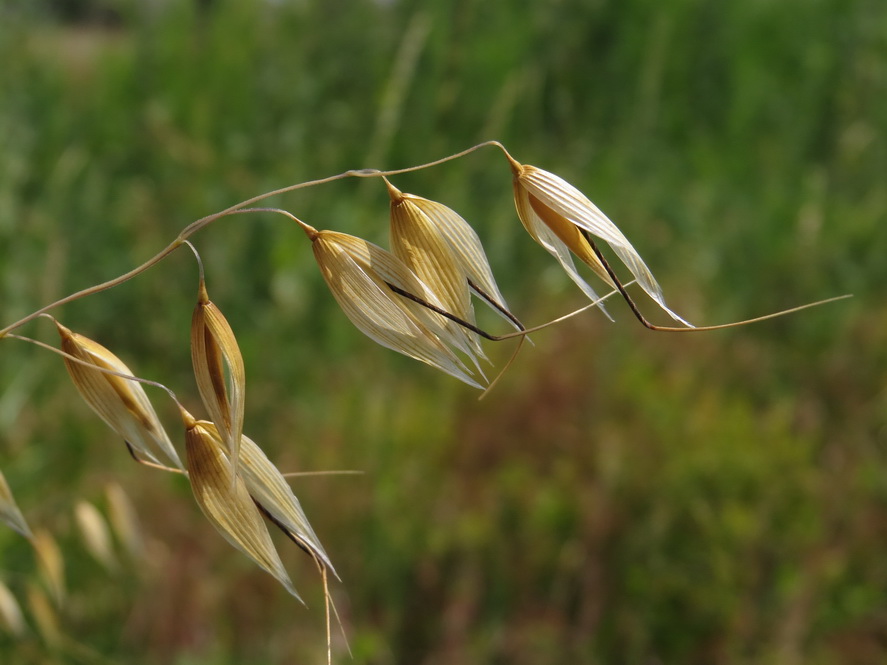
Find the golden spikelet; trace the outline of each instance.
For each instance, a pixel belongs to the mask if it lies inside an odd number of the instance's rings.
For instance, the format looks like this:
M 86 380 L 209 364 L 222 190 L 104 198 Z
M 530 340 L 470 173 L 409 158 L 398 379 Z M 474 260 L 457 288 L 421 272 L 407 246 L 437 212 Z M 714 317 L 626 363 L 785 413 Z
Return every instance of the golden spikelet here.
M 240 465 L 242 477 L 250 495 L 264 513 L 295 542 L 308 552 L 319 564 L 336 574 L 329 558 L 307 519 L 297 498 L 281 473 L 256 443 L 248 437 L 243 436 L 240 449 L 241 455 Z
M 456 212 L 440 203 L 400 191 L 385 179 L 391 201 L 390 239 L 392 250 L 439 298 L 448 312 L 458 318 L 460 322 L 450 320 L 446 325 L 457 330 L 468 342 L 470 352 L 478 357 L 485 357 L 480 345 L 471 298 L 472 292 L 518 330 L 522 328 L 514 315 L 509 312 L 493 276 L 489 263 L 478 236 L 467 222 Z
M 273 576 L 294 596 L 300 599 L 282 563 L 260 512 L 252 498 L 242 477 L 234 475 L 226 454 L 226 447 L 213 423 L 206 421 L 197 421 L 183 411 L 186 428 L 186 447 L 189 477 L 193 493 L 201 510 L 209 521 L 226 540 L 264 570 Z
M 57 329 L 61 337 L 61 349 L 75 360 L 65 356 L 64 362 L 75 387 L 89 406 L 109 427 L 122 437 L 135 452 L 155 463 L 163 464 L 166 460 L 181 470 L 182 464 L 148 397 L 140 383 L 119 375 L 134 376 L 133 372 L 116 356 L 100 344 L 74 332 L 56 322 Z
M 687 326 L 691 325 L 668 308 L 659 285 L 638 253 L 617 226 L 583 194 L 571 184 L 554 174 L 530 165 L 524 165 L 508 156 L 514 178 L 515 207 L 522 223 L 531 236 L 557 259 L 573 281 L 594 301 L 598 296 L 579 274 L 570 255 L 570 251 L 592 269 L 608 286 L 615 287 L 613 281 L 594 252 L 585 233 L 604 240 L 624 263 L 642 288 L 671 317 Z
M 233 331 L 217 306 L 209 300 L 204 281 L 200 281 L 198 300 L 193 313 L 191 328 L 191 354 L 195 378 L 202 401 L 212 420 L 218 427 L 229 453 L 229 458 L 234 461 L 235 475 L 244 418 L 245 400 L 245 370 L 243 360 Z
M 313 251 L 321 272 L 333 295 L 346 315 L 359 330 L 381 345 L 433 366 L 475 387 L 483 388 L 449 346 L 459 346 L 458 337 L 440 315 L 429 309 L 427 304 L 445 312 L 444 304 L 398 257 L 369 242 L 351 235 L 330 231 L 311 231 Z M 421 305 L 410 297 L 423 301 Z
M 137 515 L 134 506 L 121 486 L 116 483 L 110 483 L 105 489 L 105 495 L 107 499 L 109 512 L 109 519 L 117 539 L 132 561 L 140 561 L 145 555 L 145 545 Z

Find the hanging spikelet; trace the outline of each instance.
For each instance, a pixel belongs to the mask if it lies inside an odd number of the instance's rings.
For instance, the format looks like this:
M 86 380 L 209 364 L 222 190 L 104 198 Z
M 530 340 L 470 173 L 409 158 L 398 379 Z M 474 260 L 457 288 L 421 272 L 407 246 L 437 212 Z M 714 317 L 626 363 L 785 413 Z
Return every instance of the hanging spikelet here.
M 243 360 L 233 331 L 217 306 L 209 300 L 204 282 L 201 278 L 198 299 L 192 318 L 191 331 L 191 348 L 193 368 L 200 396 L 212 420 L 218 427 L 236 469 L 243 426 L 245 403 L 245 370 Z
M 226 540 L 274 577 L 295 597 L 301 599 L 294 587 L 282 563 L 262 517 L 242 478 L 234 475 L 226 454 L 226 448 L 214 424 L 207 421 L 197 421 L 184 411 L 183 416 L 186 427 L 186 444 L 189 478 L 194 495 L 200 508 L 209 521 Z
M 587 265 L 611 288 L 615 285 L 584 234 L 588 233 L 605 241 L 625 264 L 644 291 L 674 319 L 686 325 L 691 325 L 667 307 L 661 288 L 638 253 L 617 226 L 583 194 L 571 184 L 554 174 L 530 165 L 524 165 L 508 156 L 513 174 L 515 205 L 522 223 L 531 236 L 557 259 L 574 282 L 594 301 L 598 296 L 577 271 L 570 255 L 570 251 Z
M 90 407 L 108 426 L 122 437 L 137 454 L 159 465 L 167 461 L 181 470 L 182 464 L 150 401 L 140 383 L 123 377 L 133 376 L 133 372 L 116 356 L 100 344 L 73 332 L 56 321 L 61 340 L 62 350 L 71 357 L 64 357 L 65 365 L 77 390 Z
M 409 296 L 445 312 L 444 306 L 433 292 L 396 256 L 369 242 L 351 235 L 330 231 L 314 231 L 312 237 L 314 254 L 323 276 L 336 300 L 354 325 L 377 343 L 433 366 L 475 387 L 483 388 L 449 346 L 459 346 L 459 336 L 441 316 Z

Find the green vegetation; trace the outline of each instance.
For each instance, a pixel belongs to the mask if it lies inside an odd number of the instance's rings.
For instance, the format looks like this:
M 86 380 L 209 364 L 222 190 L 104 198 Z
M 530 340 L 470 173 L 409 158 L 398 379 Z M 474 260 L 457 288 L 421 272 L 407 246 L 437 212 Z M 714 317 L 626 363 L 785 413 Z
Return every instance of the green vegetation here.
M 233 1 L 97 2 L 111 21 L 63 23 L 37 2 L 5 0 L 0 15 L 0 326 L 60 296 L 123 273 L 153 255 L 190 222 L 257 193 L 355 168 L 398 168 L 430 161 L 488 139 L 500 139 L 517 159 L 556 172 L 578 186 L 620 226 L 661 281 L 670 306 L 696 324 L 722 323 L 852 291 L 854 299 L 741 329 L 688 335 L 647 332 L 619 302 L 608 305 L 615 324 L 592 312 L 536 335 L 502 382 L 484 401 L 458 381 L 376 346 L 353 328 L 328 294 L 302 230 L 282 217 L 259 215 L 226 218 L 194 238 L 207 266 L 207 285 L 233 327 L 245 358 L 249 388 L 245 430 L 283 470 L 361 469 L 365 475 L 296 478 L 294 488 L 343 581 L 332 589 L 354 657 L 333 634 L 334 660 L 361 664 L 510 663 L 870 664 L 887 656 L 887 260 L 887 5 L 873 0 L 538 2 Z M 184 479 L 135 466 L 116 437 L 81 403 L 57 356 L 6 338 L 0 344 L 0 466 L 32 528 L 50 531 L 64 553 L 66 598 L 53 612 L 59 637 L 52 639 L 33 550 L 16 532 L 0 528 L 0 576 L 23 607 L 29 630 L 19 637 L 0 629 L 0 662 L 213 665 L 324 662 L 325 650 L 321 582 L 305 553 L 280 540 L 284 561 L 308 609 L 224 542 L 200 514 Z M 392 182 L 457 209 L 482 237 L 503 293 L 522 320 L 532 325 L 585 304 L 582 294 L 523 230 L 514 213 L 509 168 L 491 149 Z M 193 257 L 182 250 L 133 282 L 57 310 L 60 321 L 111 348 L 142 376 L 163 381 L 199 413 L 187 342 L 198 281 Z M 275 199 L 308 223 L 386 243 L 388 196 L 381 181 L 342 181 Z M 75 520 L 76 502 L 88 500 L 109 516 L 107 486 L 121 484 L 137 512 L 144 547 L 109 569 L 90 556 Z M 51 325 L 39 321 L 22 332 L 55 343 Z M 488 353 L 501 364 L 514 347 L 505 342 Z

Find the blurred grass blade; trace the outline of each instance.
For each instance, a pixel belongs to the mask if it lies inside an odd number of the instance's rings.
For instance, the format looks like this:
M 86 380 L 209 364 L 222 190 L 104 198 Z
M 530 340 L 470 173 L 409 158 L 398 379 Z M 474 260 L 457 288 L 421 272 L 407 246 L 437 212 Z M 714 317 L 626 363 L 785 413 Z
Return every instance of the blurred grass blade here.
M 61 339 L 61 350 L 83 362 L 76 362 L 66 357 L 64 361 L 75 387 L 86 402 L 100 418 L 135 450 L 149 460 L 159 464 L 165 463 L 158 458 L 158 452 L 180 470 L 182 464 L 148 397 L 140 383 L 91 368 L 90 365 L 129 376 L 135 375 L 120 359 L 103 346 L 83 336 L 73 332 L 56 322 Z
M 254 441 L 244 435 L 241 442 L 241 474 L 251 496 L 276 524 L 325 567 L 336 574 L 329 558 L 307 519 L 297 498 L 281 473 Z
M 234 474 L 236 469 L 243 426 L 245 403 L 245 370 L 242 357 L 232 329 L 216 305 L 209 300 L 204 282 L 201 278 L 197 305 L 193 313 L 191 329 L 191 348 L 193 368 L 200 396 L 213 422 L 217 425 L 229 452 L 229 459 L 234 460 Z M 226 369 L 230 380 L 226 381 Z
M 37 584 L 29 584 L 27 590 L 28 607 L 36 625 L 38 631 L 44 642 L 54 648 L 62 643 L 62 633 L 60 629 L 58 616 L 49 599 L 42 589 Z
M 13 529 L 27 538 L 33 537 L 31 531 L 15 500 L 10 488 L 1 470 L 0 473 L 0 519 Z
M 140 561 L 144 557 L 145 547 L 138 518 L 134 506 L 120 485 L 116 483 L 110 483 L 106 488 L 105 492 L 108 502 L 110 522 L 119 542 L 133 561 Z
M 204 515 L 226 540 L 274 577 L 294 596 L 300 599 L 282 563 L 262 517 L 242 478 L 233 474 L 221 436 L 213 423 L 186 418 L 186 443 L 189 477 L 194 495 Z
M 40 575 L 50 592 L 57 605 L 62 605 L 66 594 L 65 589 L 64 559 L 55 540 L 49 532 L 41 529 L 35 532 L 31 541 L 37 557 Z
M 96 560 L 110 572 L 116 572 L 119 568 L 117 559 L 114 553 L 108 527 L 104 518 L 94 505 L 85 501 L 80 501 L 76 504 L 74 514 L 76 523 L 87 550 Z
M 17 637 L 21 637 L 27 631 L 27 626 L 19 603 L 11 591 L 4 582 L 0 579 L 0 625 L 9 633 Z

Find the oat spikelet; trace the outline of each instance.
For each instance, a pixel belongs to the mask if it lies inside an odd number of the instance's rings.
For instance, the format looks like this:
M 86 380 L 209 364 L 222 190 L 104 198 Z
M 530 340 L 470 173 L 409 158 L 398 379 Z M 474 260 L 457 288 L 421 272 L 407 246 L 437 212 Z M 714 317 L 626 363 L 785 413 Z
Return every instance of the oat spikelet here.
M 458 213 L 439 203 L 410 194 L 403 193 L 385 179 L 391 201 L 390 239 L 392 250 L 439 298 L 447 311 L 472 326 L 476 326 L 474 310 L 471 301 L 471 292 L 475 294 L 516 328 L 521 328 L 516 318 L 509 312 L 493 276 L 488 260 L 478 237 L 471 227 Z M 469 353 L 481 358 L 485 357 L 480 345 L 480 335 L 463 325 L 450 320 L 446 324 L 466 339 Z
M 30 538 L 32 534 L 30 529 L 16 502 L 3 473 L 0 470 L 0 520 L 25 537 Z
M 594 301 L 598 296 L 576 270 L 570 252 L 574 254 L 611 287 L 616 287 L 582 232 L 588 233 L 605 241 L 625 264 L 644 291 L 671 317 L 687 326 L 691 325 L 667 307 L 661 288 L 638 253 L 617 226 L 584 195 L 575 187 L 558 176 L 530 165 L 524 165 L 508 156 L 514 178 L 515 206 L 522 223 L 531 236 L 557 259 L 574 282 Z
M 127 376 L 134 376 L 133 372 L 116 356 L 103 346 L 56 323 L 61 339 L 62 350 L 82 362 L 64 358 L 65 365 L 78 392 L 99 417 L 140 455 L 157 464 L 171 463 L 181 470 L 182 464 L 173 446 L 141 384 L 100 370 L 108 370 Z
M 474 314 L 467 281 L 455 253 L 442 235 L 437 233 L 431 221 L 422 211 L 415 201 L 406 197 L 386 180 L 391 201 L 390 208 L 390 238 L 392 253 L 404 262 L 413 272 L 438 298 L 444 310 L 465 321 L 474 323 Z M 477 334 L 441 316 L 441 324 L 453 332 L 454 342 L 462 352 L 484 358 Z
M 243 479 L 234 475 L 226 454 L 226 448 L 214 424 L 207 421 L 197 421 L 183 411 L 186 428 L 186 446 L 189 476 L 193 492 L 199 506 L 208 520 L 228 542 L 247 556 L 264 570 L 273 576 L 295 597 L 300 599 L 282 563 L 262 517 L 251 496 Z
M 333 295 L 352 323 L 366 335 L 381 345 L 431 365 L 475 387 L 483 387 L 448 345 L 456 345 L 453 331 L 440 315 L 396 292 L 394 288 L 412 295 L 445 311 L 443 303 L 398 257 L 363 239 L 337 232 L 311 230 L 313 251 L 321 272 Z
M 209 300 L 204 282 L 201 278 L 197 305 L 193 314 L 191 328 L 191 349 L 194 372 L 200 396 L 213 422 L 217 425 L 229 452 L 229 458 L 234 460 L 235 475 L 243 426 L 245 403 L 245 370 L 243 360 L 233 331 L 217 306 Z

